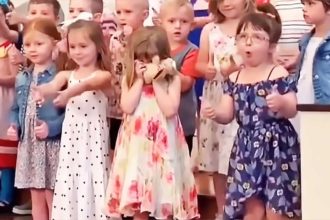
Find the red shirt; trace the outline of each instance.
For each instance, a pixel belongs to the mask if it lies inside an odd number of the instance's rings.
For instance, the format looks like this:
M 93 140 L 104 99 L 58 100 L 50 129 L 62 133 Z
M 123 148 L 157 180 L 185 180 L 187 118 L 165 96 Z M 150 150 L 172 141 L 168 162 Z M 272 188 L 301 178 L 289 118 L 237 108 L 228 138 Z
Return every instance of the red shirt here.
M 4 140 L 5 139 L 0 139 L 0 168 L 15 168 L 16 164 L 17 148 L 18 142 L 14 141 Z
M 182 65 L 180 72 L 184 75 L 189 76 L 193 78 L 197 78 L 201 77 L 201 75 L 195 68 L 198 56 L 198 49 L 194 50 L 193 50 L 187 54 Z M 177 48 L 171 51 L 171 56 L 173 57 L 184 49 L 186 45 L 182 45 Z

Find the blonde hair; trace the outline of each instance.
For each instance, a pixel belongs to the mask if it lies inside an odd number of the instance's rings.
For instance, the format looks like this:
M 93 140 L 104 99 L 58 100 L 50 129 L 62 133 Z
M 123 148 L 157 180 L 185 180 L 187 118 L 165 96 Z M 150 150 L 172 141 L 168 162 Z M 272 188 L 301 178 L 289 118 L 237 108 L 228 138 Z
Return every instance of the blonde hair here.
M 165 2 L 161 4 L 160 11 L 160 16 L 162 16 L 164 15 L 167 8 L 169 7 L 173 7 L 177 9 L 181 8 L 182 7 L 186 7 L 188 10 L 193 20 L 194 16 L 194 11 L 193 6 L 190 1 L 186 0 L 166 0 Z
M 99 24 L 93 21 L 79 20 L 69 26 L 68 29 L 67 40 L 68 52 L 70 52 L 69 44 L 69 40 L 68 37 L 71 31 L 76 30 L 81 30 L 85 32 L 90 40 L 95 44 L 97 52 L 97 63 L 98 67 L 102 70 L 109 71 L 111 70 L 111 65 L 109 57 L 109 50 L 105 43 L 102 30 Z M 77 68 L 77 64 L 71 61 L 68 65 L 67 68 L 71 69 L 73 68 Z
M 218 6 L 222 0 L 209 0 L 209 12 L 212 13 L 215 18 L 215 22 L 217 23 L 221 23 L 225 21 L 225 16 L 219 11 Z M 247 13 L 255 11 L 255 0 L 245 0 L 245 12 Z
M 46 18 L 36 18 L 29 22 L 24 28 L 23 35 L 25 41 L 26 39 L 26 35 L 27 35 L 31 32 L 32 32 L 36 31 L 46 35 L 53 39 L 55 42 L 61 40 L 61 34 L 60 34 L 54 21 L 50 19 Z M 65 64 L 67 60 L 67 55 L 62 53 L 60 53 L 58 57 L 55 61 L 57 68 L 57 70 L 62 70 L 65 68 Z M 27 65 L 31 64 L 29 61 Z
M 124 69 L 126 76 L 127 84 L 130 88 L 134 82 L 136 78 L 134 64 L 136 60 L 146 61 L 150 62 L 154 56 L 158 56 L 162 60 L 171 57 L 170 52 L 170 47 L 167 36 L 166 32 L 163 28 L 156 26 L 150 27 L 144 27 L 139 29 L 133 33 L 128 41 L 128 49 L 124 63 Z

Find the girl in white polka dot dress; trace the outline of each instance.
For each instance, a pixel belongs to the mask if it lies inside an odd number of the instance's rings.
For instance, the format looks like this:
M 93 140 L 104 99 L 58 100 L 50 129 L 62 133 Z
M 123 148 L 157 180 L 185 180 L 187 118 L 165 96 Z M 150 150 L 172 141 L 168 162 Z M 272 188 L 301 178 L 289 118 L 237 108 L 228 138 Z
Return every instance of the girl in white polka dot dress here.
M 105 89 L 110 82 L 110 73 L 106 71 L 110 68 L 106 61 L 107 54 L 107 49 L 102 36 L 102 31 L 99 25 L 93 22 L 80 20 L 72 24 L 68 30 L 68 44 L 69 54 L 76 65 L 75 71 L 68 71 L 60 72 L 51 83 L 36 89 L 36 94 L 37 98 L 41 99 L 57 92 L 66 85 L 68 88 L 58 94 L 54 101 L 56 105 L 66 106 L 65 118 L 63 124 L 60 154 L 59 159 L 59 165 L 56 178 L 53 208 L 52 219 L 57 220 L 104 220 L 108 218 L 102 213 L 108 177 L 109 162 L 108 133 L 109 130 L 106 119 L 106 112 L 108 100 Z

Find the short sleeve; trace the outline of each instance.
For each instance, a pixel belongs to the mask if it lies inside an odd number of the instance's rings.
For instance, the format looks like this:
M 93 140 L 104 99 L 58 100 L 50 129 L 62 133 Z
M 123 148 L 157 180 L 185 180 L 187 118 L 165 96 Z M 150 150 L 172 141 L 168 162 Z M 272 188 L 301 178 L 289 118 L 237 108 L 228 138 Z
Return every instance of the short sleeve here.
M 224 81 L 223 84 L 223 90 L 224 94 L 226 94 L 232 96 L 235 84 L 234 82 L 233 82 L 229 79 L 228 79 Z
M 193 78 L 200 78 L 201 76 L 201 74 L 196 70 L 195 65 L 197 61 L 198 55 L 198 49 L 194 49 L 196 50 L 193 50 L 189 53 L 186 56 L 182 65 L 181 69 L 181 73 L 184 75 L 189 76 Z
M 297 92 L 297 78 L 294 74 L 290 74 L 289 76 L 282 78 L 279 79 L 277 83 L 277 88 L 280 94 L 285 94 L 291 92 Z

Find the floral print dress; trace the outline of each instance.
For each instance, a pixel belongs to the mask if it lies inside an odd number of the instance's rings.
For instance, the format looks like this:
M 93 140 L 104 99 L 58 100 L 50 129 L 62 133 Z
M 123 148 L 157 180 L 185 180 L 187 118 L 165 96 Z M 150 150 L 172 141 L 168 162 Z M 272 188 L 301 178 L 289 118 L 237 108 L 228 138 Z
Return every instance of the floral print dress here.
M 144 86 L 140 101 L 136 109 L 133 114 L 124 116 L 123 124 L 119 133 L 114 158 L 113 165 L 111 169 L 107 192 L 107 202 L 106 213 L 111 217 L 119 217 L 121 213 L 125 216 L 132 216 L 137 212 L 149 212 L 151 216 L 157 219 L 165 219 L 171 215 L 175 219 L 187 220 L 198 217 L 197 194 L 193 173 L 190 169 L 190 159 L 188 149 L 178 115 L 171 118 L 166 118 L 159 108 L 152 86 Z
M 209 172 L 217 172 L 224 175 L 227 175 L 230 155 L 231 150 L 238 126 L 235 121 L 227 125 L 222 125 L 210 119 L 201 117 L 200 121 L 199 142 L 199 153 L 198 157 L 199 165 L 199 170 Z M 207 101 L 212 105 L 217 105 L 220 101 L 223 94 L 223 78 L 220 72 L 220 60 L 225 56 L 236 53 L 235 39 L 224 34 L 218 25 L 214 23 L 214 26 L 211 30 L 209 36 L 209 47 L 213 56 L 213 62 L 217 72 L 216 77 L 212 80 L 205 80 L 203 90 L 202 98 Z
M 244 215 L 244 205 L 246 200 L 252 197 L 257 197 L 265 202 L 267 208 L 279 214 L 289 217 L 295 217 L 300 216 L 300 146 L 298 141 L 297 134 L 288 119 L 282 118 L 268 109 L 265 98 L 268 92 L 276 85 L 279 93 L 284 94 L 291 92 L 296 92 L 296 83 L 292 76 L 287 77 L 263 81 L 253 84 L 238 84 L 228 80 L 225 84 L 224 89 L 225 93 L 229 94 L 234 98 L 235 114 L 236 119 L 239 125 L 238 133 L 235 139 L 230 158 L 230 164 L 228 176 L 228 185 L 226 199 L 224 219 L 243 219 Z

